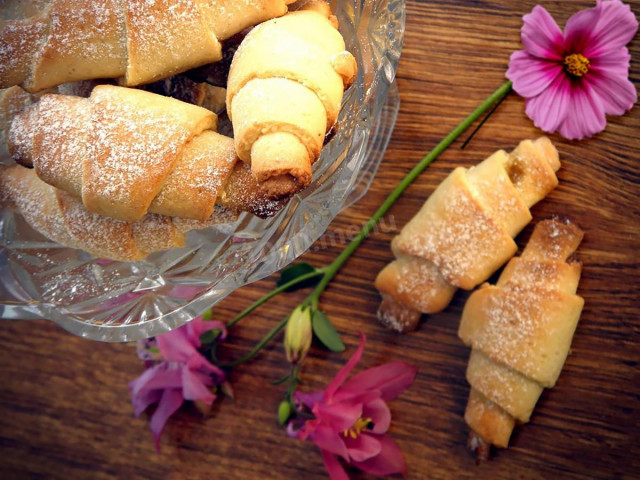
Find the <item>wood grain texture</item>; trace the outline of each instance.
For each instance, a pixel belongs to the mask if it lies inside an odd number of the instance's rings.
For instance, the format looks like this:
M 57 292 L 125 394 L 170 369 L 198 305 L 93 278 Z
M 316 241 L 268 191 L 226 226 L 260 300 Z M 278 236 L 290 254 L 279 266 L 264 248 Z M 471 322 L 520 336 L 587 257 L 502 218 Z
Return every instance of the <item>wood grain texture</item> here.
M 365 331 L 369 341 L 361 366 L 371 366 L 400 359 L 420 367 L 414 386 L 391 404 L 393 419 L 391 432 L 403 450 L 409 466 L 408 479 L 479 478 L 483 479 L 636 478 L 640 475 L 639 418 L 640 380 L 638 373 L 640 329 L 640 189 L 639 160 L 640 111 L 637 106 L 624 117 L 610 118 L 606 131 L 588 140 L 573 143 L 552 135 L 561 155 L 560 186 L 532 211 L 535 220 L 558 214 L 572 217 L 587 233 L 578 253 L 585 266 L 578 293 L 587 301 L 569 357 L 555 389 L 544 391 L 529 424 L 516 429 L 509 449 L 496 452 L 490 461 L 478 466 L 466 448 L 467 429 L 462 418 L 469 389 L 464 377 L 469 351 L 455 335 L 466 292 L 459 291 L 447 311 L 424 319 L 418 331 L 402 336 L 385 330 L 374 320 L 379 298 L 372 284 L 376 274 L 392 257 L 388 247 L 391 239 L 453 167 L 474 165 L 498 148 L 511 149 L 522 139 L 541 135 L 524 114 L 524 101 L 512 93 L 464 151 L 458 141 L 412 185 L 385 218 L 386 227 L 369 237 L 331 284 L 320 303 L 345 336 L 348 352 L 334 355 L 314 346 L 304 370 L 305 389 L 321 388 L 342 365 L 357 343 L 356 330 Z M 284 390 L 269 383 L 283 375 L 287 367 L 278 341 L 254 362 L 236 369 L 231 376 L 237 399 L 218 402 L 211 417 L 204 421 L 194 409 L 184 408 L 169 422 L 162 440 L 162 455 L 156 455 L 146 418 L 134 419 L 126 384 L 142 370 L 132 345 L 98 344 L 71 336 L 47 321 L 3 323 L 0 332 L 0 479 L 327 479 L 318 450 L 311 444 L 289 439 L 276 424 L 276 409 Z M 536 1 L 434 1 L 408 0 L 406 38 L 397 78 L 402 102 L 394 135 L 374 183 L 365 199 L 339 216 L 329 229 L 338 238 L 366 220 L 409 169 L 465 116 L 503 82 L 510 52 L 520 48 L 521 16 L 531 10 Z M 230 358 L 242 354 L 306 295 L 303 291 L 280 296 L 239 326 L 225 352 Z M 217 319 L 226 320 L 273 287 L 273 277 L 235 292 L 214 311 Z M 576 9 L 592 7 L 594 1 L 542 1 L 561 26 Z M 343 246 L 326 243 L 302 257 L 317 266 L 330 262 Z M 640 37 L 632 41 L 631 79 L 640 84 Z M 522 248 L 531 231 L 531 225 L 517 239 Z M 640 17 L 640 2 L 632 1 L 632 10 Z M 354 471 L 352 479 L 372 478 Z

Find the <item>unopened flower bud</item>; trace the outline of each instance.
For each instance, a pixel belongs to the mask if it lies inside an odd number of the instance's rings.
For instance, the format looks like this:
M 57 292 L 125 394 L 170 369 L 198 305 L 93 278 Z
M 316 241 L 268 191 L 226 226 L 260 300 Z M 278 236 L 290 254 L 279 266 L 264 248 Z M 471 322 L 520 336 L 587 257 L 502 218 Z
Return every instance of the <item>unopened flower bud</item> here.
M 289 419 L 291 415 L 291 403 L 287 400 L 285 400 L 280 403 L 278 410 L 278 421 L 280 426 L 284 425 Z
M 312 339 L 311 310 L 309 307 L 298 306 L 291 315 L 287 323 L 285 332 L 284 345 L 287 360 L 293 363 L 297 363 L 302 361 L 306 355 L 310 347 Z

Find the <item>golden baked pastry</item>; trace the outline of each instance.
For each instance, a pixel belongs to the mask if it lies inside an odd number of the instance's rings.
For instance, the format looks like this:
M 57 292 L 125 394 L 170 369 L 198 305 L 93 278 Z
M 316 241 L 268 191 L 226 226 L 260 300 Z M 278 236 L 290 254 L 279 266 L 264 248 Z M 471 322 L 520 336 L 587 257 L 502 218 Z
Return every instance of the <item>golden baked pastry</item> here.
M 581 273 L 581 264 L 574 260 L 567 261 L 581 242 L 584 234 L 575 224 L 567 220 L 552 219 L 539 222 L 521 256 L 510 260 L 495 286 L 485 284 L 470 296 L 464 308 L 458 334 L 465 344 L 472 347 L 467 373 L 471 391 L 464 418 L 473 431 L 470 446 L 485 453 L 491 444 L 506 448 L 516 422 L 528 422 L 543 388 L 550 388 L 555 385 L 570 349 L 571 342 L 585 301 L 576 292 Z
M 81 198 L 88 210 L 117 219 L 132 222 L 140 219 L 148 212 L 203 221 L 212 215 L 216 202 L 237 211 L 249 211 L 261 216 L 273 214 L 282 204 L 268 200 L 265 193 L 252 176 L 247 174 L 248 167 L 237 159 L 232 139 L 218 134 L 214 131 L 217 121 L 216 115 L 209 110 L 145 91 L 109 85 L 98 85 L 88 99 L 48 93 L 13 120 L 9 134 L 9 148 L 14 159 L 25 166 L 33 166 L 41 180 Z
M 458 167 L 441 183 L 418 212 L 404 227 L 392 243 L 392 250 L 396 258 L 378 274 L 375 283 L 383 298 L 377 316 L 383 324 L 399 331 L 412 330 L 417 326 L 421 313 L 436 313 L 445 308 L 450 302 L 457 288 L 470 290 L 485 280 L 516 253 L 517 247 L 513 239 L 531 220 L 530 207 L 545 197 L 558 183 L 555 173 L 560 167 L 557 151 L 548 138 L 543 137 L 534 141 L 524 140 L 509 154 L 501 149 L 476 166 L 469 169 Z
M 38 0 L 5 0 L 0 6 L 0 18 L 4 19 L 0 25 L 0 89 L 19 84 L 28 91 L 37 91 L 63 83 L 86 79 L 122 77 L 123 84 L 130 86 L 146 83 L 221 59 L 221 41 L 250 26 L 286 13 L 288 0 L 153 0 L 95 0 L 87 1 L 65 0 L 52 0 L 45 2 Z
M 37 101 L 33 96 L 19 87 L 15 86 L 9 88 L 0 90 L 0 161 L 4 161 L 10 158 L 8 147 L 8 134 L 12 120 L 17 115 L 28 106 Z
M 235 144 L 238 156 L 250 165 L 255 177 L 274 199 L 287 196 L 307 186 L 311 181 L 311 166 L 319 156 L 327 132 L 334 124 L 341 106 L 344 91 L 353 81 L 356 71 L 355 59 L 345 48 L 344 39 L 338 31 L 328 6 L 323 2 L 309 2 L 300 10 L 289 13 L 285 16 L 262 23 L 249 32 L 234 55 L 229 74 L 227 89 L 227 112 L 233 124 Z
M 78 198 L 45 183 L 39 179 L 34 170 L 17 165 L 0 167 L 0 204 L 11 206 L 23 216 L 29 225 L 50 239 L 64 246 L 82 249 L 97 257 L 114 260 L 131 261 L 141 260 L 153 252 L 180 247 L 184 244 L 185 234 L 188 230 L 205 227 L 218 223 L 225 223 L 234 220 L 233 213 L 225 209 L 218 209 L 209 218 L 202 222 L 174 218 L 150 213 L 136 222 L 125 222 L 89 212 Z

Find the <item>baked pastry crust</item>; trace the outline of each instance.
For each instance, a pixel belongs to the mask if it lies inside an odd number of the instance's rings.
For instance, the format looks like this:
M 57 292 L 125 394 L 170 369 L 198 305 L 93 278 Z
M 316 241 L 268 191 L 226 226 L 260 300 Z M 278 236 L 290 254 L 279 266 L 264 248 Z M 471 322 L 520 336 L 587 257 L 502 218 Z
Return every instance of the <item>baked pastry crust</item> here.
M 138 220 L 148 213 L 182 217 L 203 221 L 211 216 L 217 202 L 237 211 L 246 210 L 261 216 L 275 213 L 281 205 L 269 199 L 253 177 L 244 173 L 249 167 L 243 164 L 237 168 L 238 161 L 232 139 L 213 132 L 217 124 L 216 115 L 209 110 L 145 91 L 109 85 L 96 86 L 88 99 L 56 94 L 47 94 L 13 120 L 9 134 L 9 149 L 14 159 L 25 166 L 33 166 L 41 180 L 80 198 L 89 211 L 130 222 Z M 233 194 L 227 189 L 232 186 Z
M 548 194 L 558 183 L 555 173 L 560 167 L 557 151 L 548 138 L 543 137 L 534 141 L 524 140 L 510 153 L 500 150 L 470 169 L 458 167 L 442 182 L 412 219 L 407 223 L 392 243 L 392 250 L 396 258 L 378 274 L 375 285 L 380 292 L 396 301 L 396 311 L 400 311 L 400 305 L 404 305 L 403 319 L 413 319 L 409 323 L 392 318 L 391 312 L 385 310 L 388 301 L 379 308 L 379 317 L 383 324 L 400 331 L 415 329 L 419 315 L 409 312 L 434 313 L 441 311 L 449 304 L 457 288 L 471 289 L 483 282 L 517 252 L 517 247 L 513 239 L 531 220 L 530 208 Z
M 39 179 L 34 170 L 17 165 L 9 167 L 5 166 L 0 167 L 0 204 L 11 207 L 21 214 L 30 226 L 55 242 L 68 247 L 82 249 L 99 258 L 126 261 L 135 261 L 143 259 L 153 252 L 181 247 L 184 243 L 186 232 L 193 229 L 203 228 L 219 223 L 224 223 L 234 220 L 234 215 L 226 209 L 218 209 L 207 219 L 201 222 L 193 220 L 189 221 L 155 214 L 148 214 L 135 222 L 127 222 L 111 218 L 88 211 L 77 197 L 49 185 Z
M 472 388 L 465 415 L 468 425 L 483 441 L 505 448 L 516 422 L 527 422 L 543 389 L 554 387 L 566 360 L 584 303 L 583 299 L 576 294 L 581 272 L 581 264 L 574 260 L 568 261 L 582 240 L 583 232 L 573 223 L 567 220 L 552 219 L 539 222 L 521 256 L 511 260 L 505 268 L 495 286 L 485 284 L 470 296 L 464 308 L 458 334 L 465 344 L 472 347 L 467 372 L 467 378 Z
M 9 0 L 0 5 L 0 18 L 5 18 L 0 25 L 0 89 L 18 85 L 33 93 L 63 83 L 96 78 L 120 78 L 123 85 L 134 86 L 164 78 L 222 58 L 221 41 L 248 27 L 285 14 L 290 0 L 163 0 L 95 0 L 80 2 L 73 0 L 27 1 L 19 2 Z
M 345 48 L 344 40 L 338 31 L 327 7 L 318 10 L 311 1 L 299 10 L 255 26 L 243 40 L 234 56 L 229 73 L 227 91 L 227 112 L 233 124 L 236 149 L 240 159 L 249 164 L 255 177 L 274 199 L 288 196 L 307 186 L 312 181 L 311 166 L 319 157 L 327 132 L 334 124 L 341 106 L 344 91 L 353 81 L 356 71 L 356 60 Z

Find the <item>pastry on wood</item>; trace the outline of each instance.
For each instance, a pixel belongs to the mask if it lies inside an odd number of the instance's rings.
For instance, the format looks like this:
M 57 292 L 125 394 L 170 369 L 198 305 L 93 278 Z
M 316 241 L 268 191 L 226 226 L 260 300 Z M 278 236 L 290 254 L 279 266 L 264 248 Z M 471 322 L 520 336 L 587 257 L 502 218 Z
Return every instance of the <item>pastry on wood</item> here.
M 217 116 L 209 110 L 145 91 L 109 85 L 98 85 L 88 99 L 66 95 L 48 94 L 14 118 L 9 133 L 9 148 L 14 160 L 26 166 L 33 166 L 42 180 L 81 199 L 89 211 L 129 222 L 138 220 L 148 213 L 204 220 L 210 217 L 216 203 L 237 211 L 250 211 L 256 215 L 267 216 L 276 212 L 283 204 L 268 199 L 265 193 L 252 176 L 244 174 L 248 167 L 237 159 L 232 139 L 215 133 Z
M 584 301 L 576 292 L 581 273 L 581 264 L 571 257 L 583 238 L 583 232 L 573 223 L 567 220 L 552 219 L 539 222 L 521 256 L 510 260 L 495 286 L 485 284 L 470 296 L 464 308 L 458 334 L 465 344 L 472 347 L 467 372 L 471 390 L 465 414 L 465 420 L 472 430 L 469 446 L 485 455 L 489 446 L 507 447 L 514 425 L 528 421 L 543 389 L 554 387 L 569 352 L 573 335 L 580 317 Z
M 173 74 L 222 59 L 221 41 L 250 26 L 286 13 L 288 0 L 153 0 L 93 0 L 89 1 L 55 0 L 44 2 L 37 0 L 6 0 L 0 7 L 0 61 L 0 88 L 18 85 L 33 92 L 71 81 L 100 78 L 119 78 L 128 87 L 168 77 Z
M 185 233 L 189 230 L 206 227 L 218 223 L 225 223 L 233 220 L 233 214 L 226 209 L 219 209 L 203 222 L 183 220 L 155 214 L 149 214 L 135 222 L 125 222 L 93 213 L 87 210 L 79 199 L 40 180 L 33 169 L 29 169 L 19 165 L 0 167 L 0 205 L 11 207 L 21 214 L 30 226 L 52 240 L 65 246 L 84 250 L 99 258 L 126 261 L 135 261 L 143 259 L 151 253 L 180 247 L 184 245 Z
M 557 151 L 549 139 L 543 137 L 534 141 L 524 140 L 510 153 L 500 150 L 471 169 L 458 167 L 441 183 L 418 212 L 404 227 L 392 243 L 392 250 L 396 258 L 378 274 L 375 283 L 383 298 L 377 316 L 383 324 L 399 331 L 409 331 L 416 327 L 422 313 L 435 313 L 444 309 L 450 302 L 457 288 L 470 290 L 484 281 L 516 253 L 517 247 L 513 239 L 531 220 L 530 208 L 554 189 L 558 182 L 555 173 L 560 167 Z
M 287 196 L 307 186 L 311 181 L 311 166 L 319 156 L 328 130 L 333 126 L 340 110 L 344 90 L 352 83 L 356 73 L 356 60 L 345 48 L 344 39 L 337 29 L 335 20 L 325 2 L 308 2 L 302 9 L 260 24 L 249 32 L 234 55 L 228 78 L 227 97 L 227 112 L 233 124 L 235 144 L 238 156 L 250 165 L 255 178 L 264 186 L 273 198 Z

